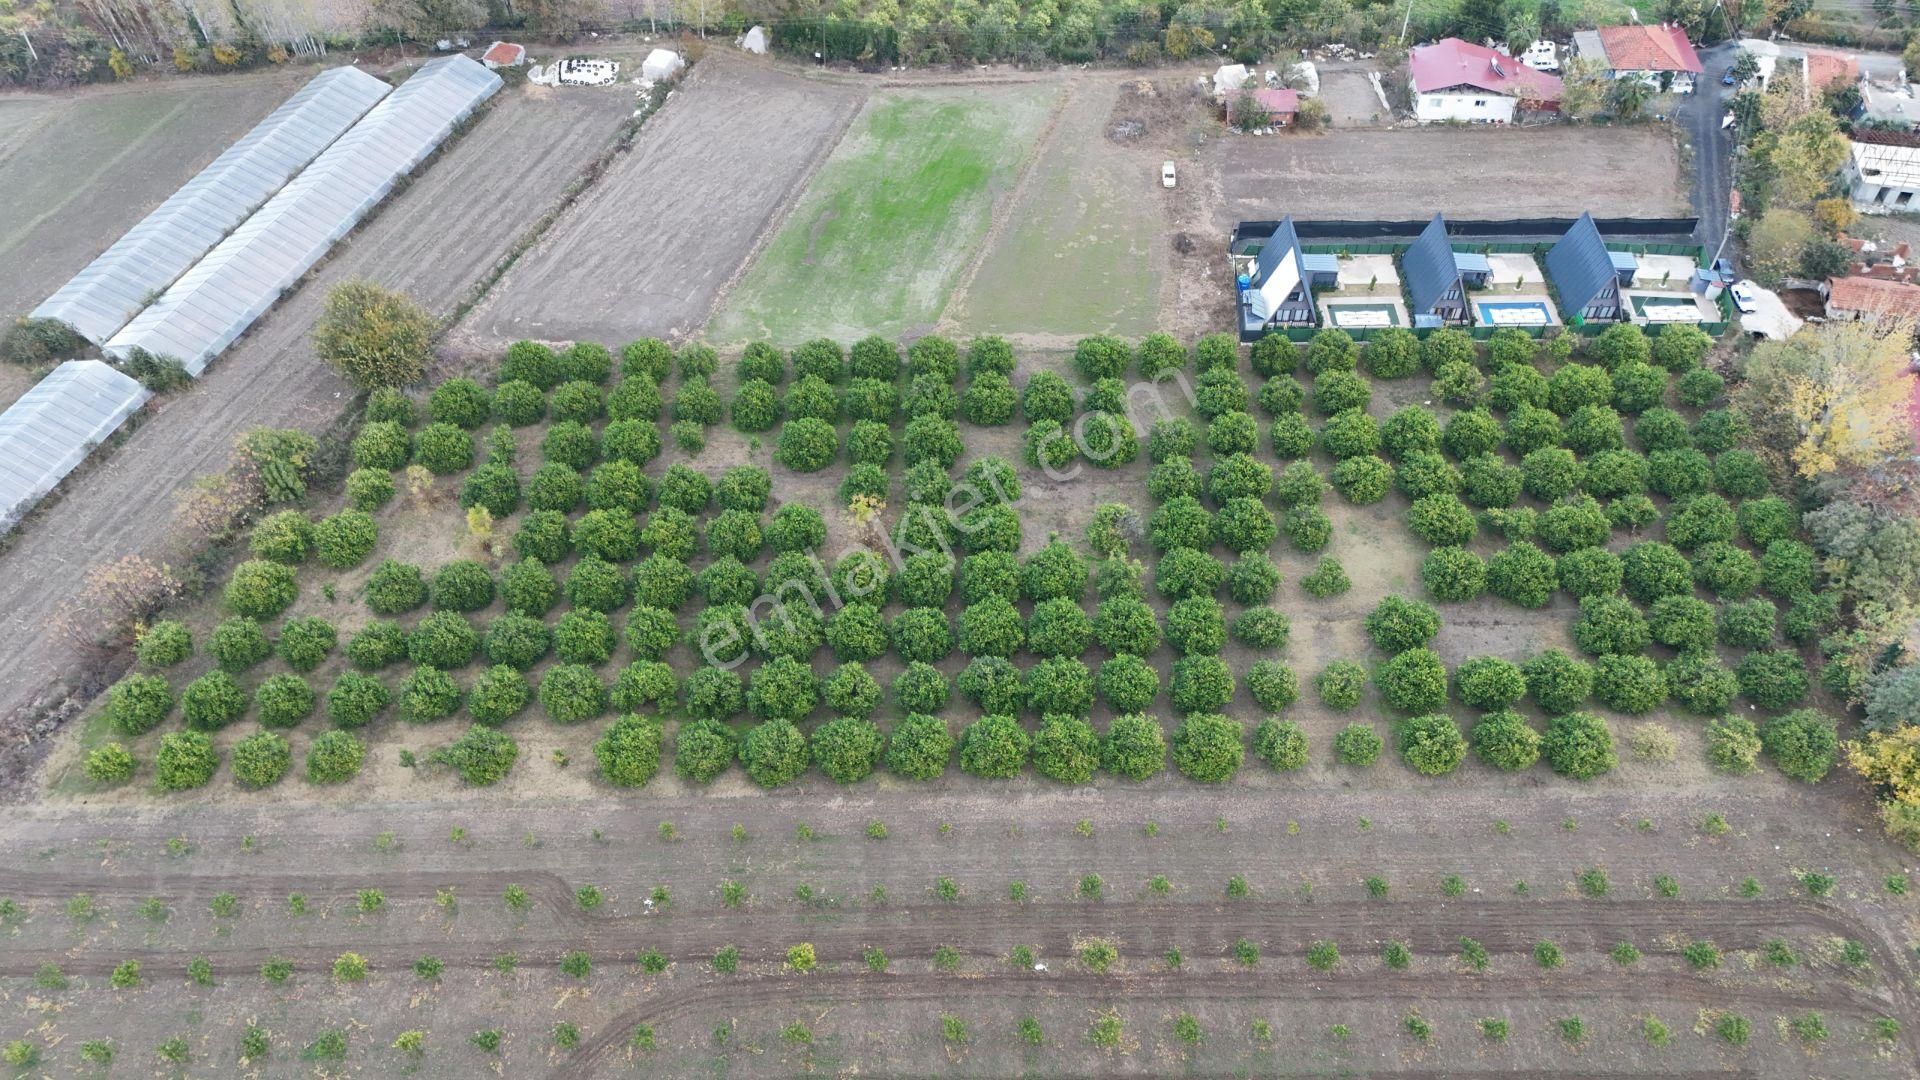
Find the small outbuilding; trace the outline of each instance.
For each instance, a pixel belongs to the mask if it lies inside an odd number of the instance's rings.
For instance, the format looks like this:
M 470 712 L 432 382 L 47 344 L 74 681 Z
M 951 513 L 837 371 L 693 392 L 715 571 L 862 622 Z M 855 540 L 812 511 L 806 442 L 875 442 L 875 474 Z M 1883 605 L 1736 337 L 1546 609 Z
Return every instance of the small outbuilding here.
M 482 54 L 481 61 L 489 69 L 511 68 L 519 66 L 525 62 L 525 47 L 517 43 L 495 42 Z
M 685 60 L 676 52 L 662 48 L 656 48 L 650 52 L 642 63 L 641 74 L 644 79 L 650 82 L 669 81 L 685 68 Z

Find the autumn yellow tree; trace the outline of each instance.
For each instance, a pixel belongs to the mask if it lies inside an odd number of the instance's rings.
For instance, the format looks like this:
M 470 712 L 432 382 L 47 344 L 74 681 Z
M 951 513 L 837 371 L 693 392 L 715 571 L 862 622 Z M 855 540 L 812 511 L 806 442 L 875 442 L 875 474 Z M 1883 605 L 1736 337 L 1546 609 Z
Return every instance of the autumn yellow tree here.
M 1774 136 L 1768 155 L 1777 175 L 1776 191 L 1780 199 L 1794 205 L 1807 205 L 1830 192 L 1837 174 L 1848 158 L 1849 144 L 1831 113 L 1820 111 L 1801 116 Z
M 1745 382 L 1734 395 L 1733 404 L 1750 422 L 1757 446 L 1800 478 L 1812 478 L 1840 470 L 1870 466 L 1911 445 L 1912 434 L 1904 403 L 1910 388 L 1905 368 L 1913 327 L 1905 318 L 1831 323 L 1802 331 L 1786 342 L 1768 342 L 1756 348 L 1748 363 Z
M 420 379 L 432 355 L 433 318 L 403 294 L 366 281 L 349 281 L 336 286 L 328 295 L 322 316 L 314 331 L 315 348 L 320 358 L 361 389 L 402 386 Z
M 1771 207 L 1750 229 L 1747 248 L 1747 262 L 1755 280 L 1768 287 L 1777 286 L 1786 276 L 1795 272 L 1805 246 L 1817 236 L 1816 229 L 1807 215 L 1786 207 Z
M 1920 847 L 1920 727 L 1908 723 L 1888 732 L 1871 732 L 1863 742 L 1849 742 L 1846 747 L 1847 761 L 1850 767 L 1875 787 L 1881 796 L 1881 812 L 1883 823 L 1889 835 L 1910 847 Z

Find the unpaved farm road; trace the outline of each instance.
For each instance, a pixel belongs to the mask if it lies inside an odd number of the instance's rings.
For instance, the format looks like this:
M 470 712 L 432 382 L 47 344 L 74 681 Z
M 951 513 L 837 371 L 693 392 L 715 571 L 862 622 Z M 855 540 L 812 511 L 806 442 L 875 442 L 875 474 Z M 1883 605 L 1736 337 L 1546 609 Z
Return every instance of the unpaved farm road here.
M 92 566 L 131 553 L 165 561 L 176 498 L 196 477 L 224 469 L 235 438 L 256 425 L 320 428 L 335 418 L 350 393 L 345 384 L 314 358 L 308 337 L 330 287 L 361 277 L 405 291 L 436 314 L 446 314 L 508 249 L 520 231 L 556 199 L 585 161 L 603 148 L 633 107 L 630 90 L 586 91 L 562 95 L 533 86 L 504 93 L 480 120 L 334 252 L 328 262 L 214 363 L 195 387 L 164 402 L 108 459 L 77 478 L 59 501 L 28 520 L 20 537 L 0 555 L 0 724 L 68 675 L 77 660 L 71 644 L 49 629 L 54 616 Z

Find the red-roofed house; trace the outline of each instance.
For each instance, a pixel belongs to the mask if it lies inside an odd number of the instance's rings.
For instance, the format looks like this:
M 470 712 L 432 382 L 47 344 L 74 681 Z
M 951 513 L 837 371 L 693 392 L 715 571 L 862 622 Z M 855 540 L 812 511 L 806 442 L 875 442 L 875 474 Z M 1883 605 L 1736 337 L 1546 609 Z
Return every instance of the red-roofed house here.
M 1412 78 L 1415 118 L 1422 122 L 1511 122 L 1517 109 L 1551 109 L 1557 107 L 1563 85 L 1559 78 L 1530 68 L 1508 54 L 1456 38 L 1449 38 L 1410 50 L 1409 62 Z
M 1827 290 L 1826 314 L 1829 319 L 1875 319 L 1891 317 L 1911 319 L 1920 318 L 1920 286 L 1865 276 L 1849 276 L 1829 279 Z
M 1692 94 L 1703 67 L 1683 28 L 1677 24 L 1645 25 L 1644 24 L 1603 27 L 1593 31 L 1577 31 L 1574 36 L 1580 56 L 1599 61 L 1614 79 L 1639 78 L 1654 88 Z

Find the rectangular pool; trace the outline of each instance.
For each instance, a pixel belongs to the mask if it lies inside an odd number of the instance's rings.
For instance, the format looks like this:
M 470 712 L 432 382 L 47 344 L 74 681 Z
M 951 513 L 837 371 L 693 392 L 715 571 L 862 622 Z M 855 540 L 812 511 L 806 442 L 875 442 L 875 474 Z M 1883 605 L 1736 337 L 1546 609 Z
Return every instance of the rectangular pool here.
M 1399 325 L 1398 311 L 1393 304 L 1371 304 L 1327 303 L 1326 314 L 1335 327 L 1344 329 L 1381 328 Z
M 1520 301 L 1504 302 L 1480 301 L 1475 304 L 1479 315 L 1478 324 L 1498 327 L 1511 326 L 1546 326 L 1552 322 L 1548 307 L 1543 303 L 1536 301 Z
M 1696 323 L 1705 321 L 1694 298 L 1690 296 L 1631 295 L 1630 300 L 1635 313 L 1644 321 L 1652 323 Z

